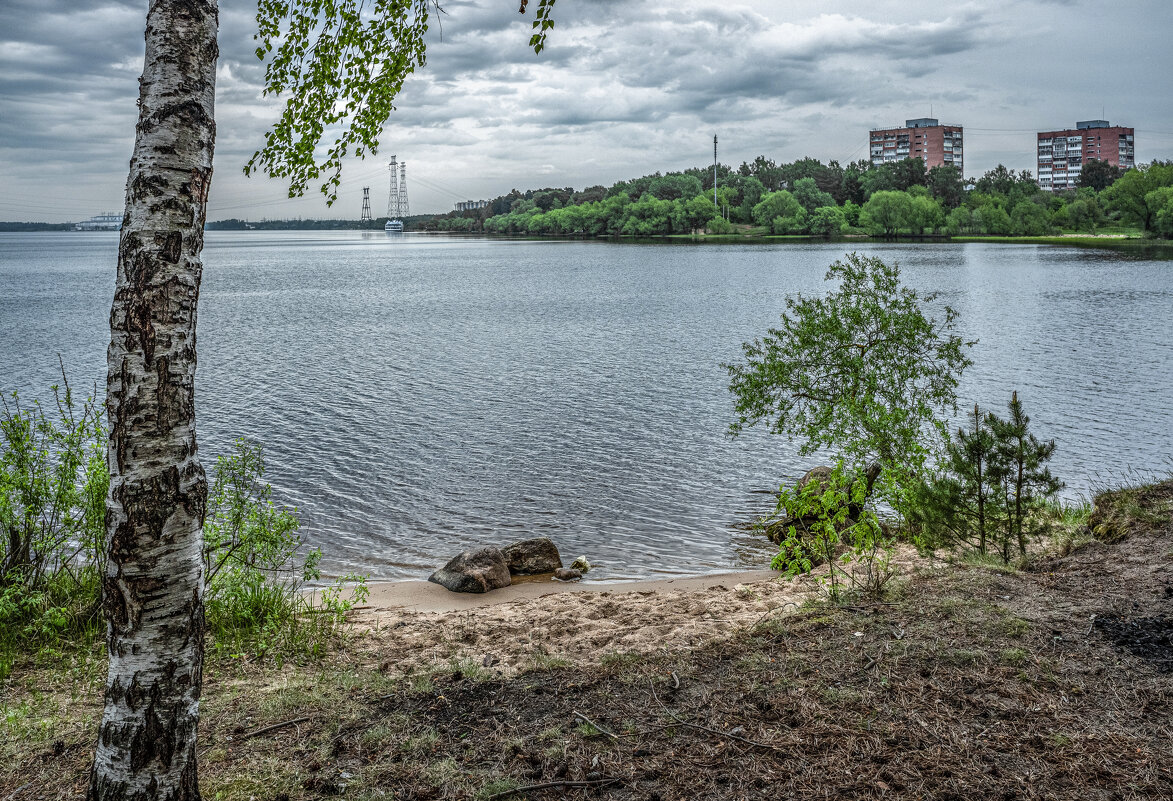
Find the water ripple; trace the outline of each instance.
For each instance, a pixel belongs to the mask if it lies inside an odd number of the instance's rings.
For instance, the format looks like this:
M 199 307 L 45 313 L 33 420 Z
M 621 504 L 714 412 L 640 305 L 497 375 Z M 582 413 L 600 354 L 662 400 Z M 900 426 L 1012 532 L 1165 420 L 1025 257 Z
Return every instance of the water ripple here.
M 326 551 L 329 570 L 366 570 L 378 577 L 419 577 L 463 547 L 539 533 L 554 537 L 566 555 L 587 554 L 611 578 L 714 571 L 764 562 L 770 550 L 752 535 L 730 526 L 770 510 L 769 489 L 809 466 L 785 440 L 754 430 L 734 441 L 723 436 L 732 408 L 720 362 L 738 359 L 739 345 L 773 325 L 788 293 L 822 293 L 825 267 L 844 253 L 843 245 L 715 246 L 624 245 L 254 232 L 208 234 L 201 311 L 198 415 L 202 454 L 210 461 L 240 435 L 263 442 L 277 499 L 298 507 L 306 538 Z M 1054 466 L 1074 497 L 1131 470 L 1147 476 L 1168 469 L 1173 443 L 1173 265 L 1106 252 L 1023 245 L 908 246 L 862 243 L 855 249 L 901 262 L 906 280 L 958 309 L 964 337 L 980 339 L 962 389 L 963 402 L 1001 407 L 1017 388 L 1039 434 L 1059 440 Z M 102 234 L 0 235 L 0 387 L 35 395 L 53 382 L 58 352 L 75 380 L 102 384 L 116 237 Z

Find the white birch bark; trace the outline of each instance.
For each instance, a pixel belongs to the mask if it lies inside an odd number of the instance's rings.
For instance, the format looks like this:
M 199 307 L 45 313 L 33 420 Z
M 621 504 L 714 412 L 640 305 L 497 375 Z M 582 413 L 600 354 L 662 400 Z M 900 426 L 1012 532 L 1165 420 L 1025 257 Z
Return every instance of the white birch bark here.
M 146 53 L 139 100 L 140 114 L 127 186 L 108 354 L 109 465 L 111 478 L 106 517 L 108 564 L 103 586 L 103 603 L 108 625 L 109 676 L 88 796 L 92 799 L 197 799 L 196 738 L 202 677 L 204 623 L 200 536 L 208 488 L 197 454 L 195 425 L 196 311 L 202 268 L 200 258 L 215 135 L 214 102 L 218 17 L 216 0 L 151 0 L 146 24 Z

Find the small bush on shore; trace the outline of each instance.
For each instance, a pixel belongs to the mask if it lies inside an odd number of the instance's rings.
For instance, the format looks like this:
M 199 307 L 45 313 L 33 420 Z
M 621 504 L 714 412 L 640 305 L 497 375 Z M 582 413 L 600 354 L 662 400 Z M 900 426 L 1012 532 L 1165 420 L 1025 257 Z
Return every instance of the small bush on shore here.
M 1040 441 L 1029 429 L 1029 420 L 1015 391 L 1008 406 L 1009 416 L 1004 420 L 992 412 L 983 413 L 975 404 L 970 430 L 958 429 L 956 438 L 946 443 L 938 468 L 916 488 L 909 516 L 917 531 L 917 542 L 923 549 L 960 548 L 981 555 L 994 554 L 1005 564 L 1026 556 L 1029 543 L 1039 538 L 1049 528 L 1048 513 L 1056 493 L 1064 486 L 1046 466 L 1056 447 L 1054 440 Z
M 63 383 L 52 387 L 54 402 L 49 409 L 37 402 L 26 408 L 16 392 L 0 400 L 0 679 L 9 674 L 16 653 L 71 643 L 91 644 L 100 634 L 100 576 L 105 563 L 104 526 L 105 498 L 109 480 L 105 460 L 105 432 L 102 422 L 102 406 L 91 396 L 78 403 L 63 373 Z
M 105 569 L 105 501 L 109 483 L 103 408 L 94 395 L 77 402 L 63 373 L 61 385 L 52 387 L 54 404 L 23 406 L 17 393 L 0 399 L 0 680 L 6 678 L 20 654 L 50 656 L 66 648 L 93 650 L 103 640 L 105 627 L 100 615 L 101 578 Z M 350 574 L 311 594 L 304 591 L 306 582 L 320 580 L 321 550 L 304 548 L 294 510 L 274 506 L 271 486 L 263 481 L 265 467 L 261 445 L 238 439 L 231 454 L 216 459 L 204 527 L 205 608 L 213 652 L 236 656 L 291 654 L 320 655 L 339 630 L 338 624 L 353 604 L 367 597 L 364 577 Z
M 832 601 L 840 601 L 848 592 L 878 596 L 893 576 L 892 561 L 895 541 L 885 533 L 875 510 L 868 478 L 864 471 L 851 469 L 840 459 L 826 482 L 810 481 L 800 488 L 781 490 L 776 512 L 789 514 L 791 521 L 771 565 L 790 576 L 810 572 L 816 564 L 828 563 L 828 574 L 819 580 Z

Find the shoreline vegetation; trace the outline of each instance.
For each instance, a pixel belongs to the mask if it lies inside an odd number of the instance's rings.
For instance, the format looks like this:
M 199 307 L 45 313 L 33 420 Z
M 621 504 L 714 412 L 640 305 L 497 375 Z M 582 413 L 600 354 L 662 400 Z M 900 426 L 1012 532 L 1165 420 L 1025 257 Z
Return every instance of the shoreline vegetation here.
M 831 604 L 819 590 L 818 573 L 793 579 L 707 579 L 704 586 L 572 589 L 538 598 L 510 598 L 458 612 L 365 604 L 353 610 L 323 654 L 280 659 L 209 648 L 202 719 L 201 782 L 206 796 L 231 801 L 260 798 L 558 799 L 573 787 L 600 799 L 732 799 L 780 793 L 789 798 L 824 798 L 827 791 L 859 798 L 992 797 L 1019 793 L 1027 780 L 1059 796 L 1109 800 L 1125 788 L 1139 798 L 1173 795 L 1173 710 L 1167 702 L 1173 679 L 1169 608 L 1173 594 L 1173 480 L 1099 493 L 1090 511 L 1054 520 L 1048 543 L 1015 567 L 977 559 L 927 559 L 906 548 L 885 600 Z M 70 645 L 22 660 L 0 694 L 0 792 L 5 798 L 68 797 L 84 789 L 106 665 L 98 644 Z
M 865 159 L 843 165 L 806 158 L 784 164 L 760 156 L 735 168 L 720 164 L 618 181 L 610 187 L 551 187 L 511 192 L 483 202 L 479 208 L 403 218 L 406 231 L 427 232 L 623 238 L 698 236 L 753 238 L 800 236 L 821 238 L 860 237 L 909 240 L 1006 241 L 1082 244 L 1081 236 L 1100 242 L 1104 234 L 1119 238 L 1173 240 L 1173 161 L 1155 161 L 1126 170 L 1093 159 L 1082 166 L 1079 189 L 1055 192 L 1041 190 L 1028 169 L 1019 173 L 1000 164 L 979 178 L 966 178 L 953 166 L 927 167 L 920 157 L 876 165 Z M 369 221 L 334 219 L 245 220 L 234 218 L 208 222 L 205 230 L 383 230 L 385 216 Z M 0 222 L 0 231 L 60 230 L 69 224 Z

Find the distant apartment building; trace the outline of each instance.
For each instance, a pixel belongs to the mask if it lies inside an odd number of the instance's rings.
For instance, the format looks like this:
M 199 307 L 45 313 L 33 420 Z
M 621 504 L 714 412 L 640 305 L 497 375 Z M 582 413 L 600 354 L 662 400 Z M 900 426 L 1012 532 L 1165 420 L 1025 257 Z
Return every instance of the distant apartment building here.
M 1075 129 L 1041 132 L 1037 133 L 1037 168 L 1036 179 L 1039 187 L 1047 191 L 1060 191 L 1077 188 L 1083 164 L 1093 158 L 1127 170 L 1135 165 L 1134 128 L 1112 126 L 1108 120 L 1077 121 Z
M 910 158 L 921 158 L 928 168 L 947 165 L 956 167 L 960 173 L 964 175 L 963 160 L 963 129 L 962 125 L 940 124 L 936 118 L 907 119 L 904 127 L 871 129 L 869 140 L 871 163 L 877 166 Z
M 467 201 L 458 202 L 454 204 L 455 211 L 461 211 L 474 210 L 486 207 L 491 203 L 487 200 L 469 200 Z

